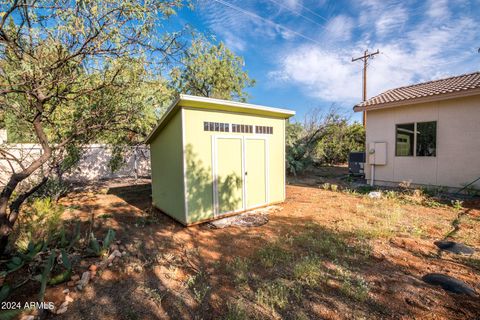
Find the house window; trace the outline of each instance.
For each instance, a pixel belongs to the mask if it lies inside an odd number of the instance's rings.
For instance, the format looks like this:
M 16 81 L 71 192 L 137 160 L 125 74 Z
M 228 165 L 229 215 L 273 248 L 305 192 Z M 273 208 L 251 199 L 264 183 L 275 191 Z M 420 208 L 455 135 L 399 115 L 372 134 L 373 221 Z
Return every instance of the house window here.
M 414 139 L 415 123 L 409 124 L 400 124 L 396 126 L 396 156 L 413 156 L 414 144 Z
M 415 152 L 415 156 L 436 156 L 436 121 L 431 122 L 425 122 L 402 124 L 396 125 L 396 156 L 414 156 L 414 150 Z
M 431 122 L 421 122 L 417 123 L 416 134 L 417 132 L 416 147 L 416 156 L 428 156 L 426 157 L 436 156 L 436 120 Z

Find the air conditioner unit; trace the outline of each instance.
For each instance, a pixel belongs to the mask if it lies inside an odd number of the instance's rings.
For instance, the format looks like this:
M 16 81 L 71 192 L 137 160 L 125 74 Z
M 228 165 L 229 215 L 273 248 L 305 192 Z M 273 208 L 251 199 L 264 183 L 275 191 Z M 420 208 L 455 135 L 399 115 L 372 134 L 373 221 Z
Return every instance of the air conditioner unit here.
M 349 170 L 349 174 L 353 176 L 361 176 L 363 177 L 365 175 L 364 170 L 366 156 L 365 152 L 350 152 L 349 157 L 348 164 Z

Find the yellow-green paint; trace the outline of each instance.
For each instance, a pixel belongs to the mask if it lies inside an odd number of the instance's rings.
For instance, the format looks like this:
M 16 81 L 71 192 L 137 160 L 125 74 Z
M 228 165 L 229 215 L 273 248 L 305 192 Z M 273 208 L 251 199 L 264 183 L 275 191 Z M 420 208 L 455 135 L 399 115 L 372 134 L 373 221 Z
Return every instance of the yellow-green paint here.
M 182 223 L 187 223 L 185 216 L 184 185 L 183 162 L 182 133 L 182 119 L 181 112 L 177 112 L 166 125 L 158 136 L 152 141 L 150 146 L 151 154 L 152 190 L 152 197 L 153 205 L 170 215 Z
M 216 151 L 217 157 L 216 161 L 217 189 L 218 204 L 219 208 L 218 213 L 221 214 L 241 210 L 243 205 L 243 183 L 242 174 L 243 170 L 242 163 L 242 151 L 243 147 L 241 138 L 218 138 L 216 141 Z
M 247 196 L 246 200 L 247 204 L 247 208 L 250 208 L 263 205 L 267 203 L 266 184 L 266 177 L 267 171 L 266 162 L 267 154 L 265 153 L 266 139 L 245 139 L 245 163 L 245 169 L 247 173 L 246 178 L 246 188 Z
M 285 121 L 294 113 L 286 110 L 247 105 L 242 109 L 241 104 L 229 102 L 224 106 L 217 100 L 210 105 L 204 101 L 194 101 L 196 97 L 181 97 L 170 109 L 147 140 L 151 148 L 152 190 L 152 199 L 155 206 L 179 221 L 187 225 L 218 217 L 225 213 L 229 213 L 269 204 L 285 201 Z M 213 132 L 204 130 L 204 122 L 215 122 L 245 125 L 273 127 L 273 134 L 238 133 L 230 132 Z
M 280 118 L 213 110 L 184 107 L 184 140 L 186 147 L 186 170 L 187 176 L 186 185 L 187 191 L 188 223 L 192 223 L 207 219 L 214 218 L 213 172 L 212 145 L 212 136 L 232 136 L 255 137 L 257 134 L 241 133 L 204 131 L 203 121 L 239 124 L 269 126 L 273 127 L 273 134 L 261 135 L 266 138 L 268 157 L 267 165 L 269 173 L 267 179 L 269 187 L 268 197 L 268 203 L 281 202 L 285 200 L 285 146 L 284 141 L 285 119 Z M 224 161 L 231 162 L 238 161 L 238 153 L 228 152 L 224 153 L 217 149 L 217 157 L 225 157 Z M 248 198 L 260 198 L 261 194 L 257 195 L 255 190 L 260 189 L 259 185 L 251 188 L 249 193 L 247 185 L 247 201 L 246 206 L 251 203 Z M 254 158 L 251 163 L 257 163 Z M 255 149 L 260 148 L 256 144 Z

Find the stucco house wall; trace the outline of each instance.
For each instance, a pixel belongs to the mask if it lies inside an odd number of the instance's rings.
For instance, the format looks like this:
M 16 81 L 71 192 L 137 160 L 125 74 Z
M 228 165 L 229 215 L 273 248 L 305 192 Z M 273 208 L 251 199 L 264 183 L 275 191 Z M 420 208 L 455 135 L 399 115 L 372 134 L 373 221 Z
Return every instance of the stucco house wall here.
M 399 183 L 405 181 L 421 185 L 434 185 L 460 188 L 480 176 L 480 95 L 468 97 L 374 110 L 368 110 L 367 115 L 367 122 L 366 145 L 372 142 L 387 142 L 387 165 L 375 165 L 375 184 L 382 184 Z M 435 157 L 401 156 L 395 156 L 395 132 L 397 124 L 401 124 L 428 121 L 437 121 L 437 148 Z M 371 179 L 371 166 L 367 161 L 366 172 L 367 181 Z M 473 187 L 480 188 L 480 182 L 476 182 Z

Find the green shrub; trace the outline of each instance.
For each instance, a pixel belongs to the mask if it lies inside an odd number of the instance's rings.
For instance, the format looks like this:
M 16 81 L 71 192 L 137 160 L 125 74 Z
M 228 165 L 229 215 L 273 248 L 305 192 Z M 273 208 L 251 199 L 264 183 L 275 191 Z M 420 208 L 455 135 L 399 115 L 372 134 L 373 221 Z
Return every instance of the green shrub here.
M 100 243 L 96 238 L 93 233 L 90 234 L 90 238 L 89 247 L 87 248 L 87 252 L 92 255 L 100 257 L 105 255 L 108 254 L 109 248 L 115 237 L 115 231 L 112 229 L 108 229 L 107 233 L 101 245 L 100 244 Z
M 194 298 L 197 302 L 197 303 L 202 304 L 205 298 L 209 292 L 211 288 L 208 284 L 207 277 L 207 276 L 202 270 L 194 275 L 189 276 L 186 282 L 187 287 L 191 290 L 192 293 Z
M 303 258 L 297 263 L 295 265 L 293 269 L 294 278 L 309 286 L 314 286 L 319 284 L 323 276 L 322 266 L 321 261 L 318 257 L 314 256 L 308 256 Z
M 64 207 L 51 200 L 48 196 L 47 198 L 36 198 L 29 204 L 28 204 L 20 215 L 16 225 L 17 225 L 16 236 L 13 240 L 18 251 L 26 251 L 29 243 L 33 241 L 44 240 L 51 240 L 59 230 L 62 223 L 61 217 L 64 211 Z
M 54 200 L 54 201 L 58 201 L 58 199 L 68 193 L 70 189 L 70 185 L 59 179 L 48 179 L 46 183 L 35 193 L 35 196 L 39 198 L 50 198 Z
M 290 300 L 290 296 L 298 300 L 301 296 L 300 288 L 290 283 L 283 279 L 277 279 L 273 281 L 265 283 L 257 290 L 255 294 L 257 302 L 258 303 L 272 310 L 276 308 L 281 310 L 286 308 L 289 304 Z
M 453 201 L 452 199 L 451 203 L 454 210 L 459 211 L 463 210 L 463 201 L 457 200 Z
M 235 284 L 239 285 L 240 284 L 246 283 L 248 280 L 249 265 L 249 261 L 247 259 L 243 259 L 239 257 L 235 257 L 231 262 L 227 264 L 227 271 L 233 276 Z
M 286 262 L 291 258 L 291 254 L 287 250 L 283 248 L 277 243 L 270 243 L 272 244 L 267 244 L 258 251 L 256 255 L 260 262 L 263 267 L 267 268 L 271 268 L 275 266 L 280 265 Z
M 237 302 L 233 303 L 228 301 L 227 306 L 227 313 L 224 319 L 227 320 L 245 320 L 249 319 L 246 309 L 242 302 Z

